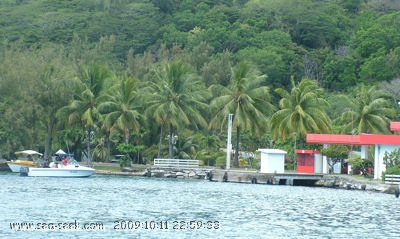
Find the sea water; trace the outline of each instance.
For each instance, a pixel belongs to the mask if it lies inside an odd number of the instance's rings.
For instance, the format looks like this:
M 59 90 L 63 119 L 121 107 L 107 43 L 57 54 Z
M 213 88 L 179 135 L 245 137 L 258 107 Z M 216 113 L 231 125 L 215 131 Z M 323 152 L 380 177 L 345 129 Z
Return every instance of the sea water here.
M 202 180 L 163 179 L 155 178 L 94 175 L 88 178 L 42 178 L 24 177 L 10 173 L 1 173 L 0 178 L 0 196 L 1 200 L 0 215 L 0 238 L 180 238 L 338 238 L 400 238 L 400 218 L 400 200 L 393 195 L 373 192 L 310 187 L 212 182 Z

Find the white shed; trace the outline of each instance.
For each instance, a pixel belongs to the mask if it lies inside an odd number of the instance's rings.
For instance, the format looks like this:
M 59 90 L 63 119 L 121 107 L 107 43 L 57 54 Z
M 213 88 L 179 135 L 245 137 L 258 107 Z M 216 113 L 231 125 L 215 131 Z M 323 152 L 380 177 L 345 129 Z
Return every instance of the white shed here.
M 263 173 L 284 173 L 284 159 L 285 155 L 287 152 L 282 150 L 276 149 L 259 149 L 257 150 L 261 152 L 261 165 L 260 172 Z

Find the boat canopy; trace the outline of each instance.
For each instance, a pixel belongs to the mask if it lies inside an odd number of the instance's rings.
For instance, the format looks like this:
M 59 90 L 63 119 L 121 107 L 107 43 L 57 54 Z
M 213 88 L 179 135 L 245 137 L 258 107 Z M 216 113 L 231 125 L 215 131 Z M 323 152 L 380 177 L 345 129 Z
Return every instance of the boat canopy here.
M 32 155 L 40 155 L 40 156 L 44 155 L 36 151 L 32 150 L 22 150 L 24 151 L 19 151 L 15 152 L 15 154 L 19 154 Z
M 60 149 L 54 154 L 62 157 L 66 156 L 67 157 L 74 157 L 74 154 L 72 153 L 67 153 L 61 149 Z
M 54 154 L 59 155 L 66 155 L 67 153 L 61 149 L 60 149 Z

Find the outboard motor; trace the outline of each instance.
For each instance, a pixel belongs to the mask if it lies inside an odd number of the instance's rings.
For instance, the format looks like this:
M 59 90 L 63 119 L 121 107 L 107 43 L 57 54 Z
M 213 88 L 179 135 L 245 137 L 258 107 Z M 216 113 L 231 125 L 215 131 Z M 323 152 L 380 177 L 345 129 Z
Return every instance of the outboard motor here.
M 20 176 L 28 176 L 29 168 L 30 167 L 21 167 L 20 170 Z

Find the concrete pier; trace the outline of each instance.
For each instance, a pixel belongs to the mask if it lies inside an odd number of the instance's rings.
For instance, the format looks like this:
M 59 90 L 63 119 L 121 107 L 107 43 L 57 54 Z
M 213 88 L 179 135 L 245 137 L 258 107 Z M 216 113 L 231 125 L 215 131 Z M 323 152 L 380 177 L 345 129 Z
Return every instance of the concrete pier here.
M 316 174 L 294 173 L 261 173 L 256 171 L 248 170 L 220 170 L 216 169 L 209 172 L 209 181 L 228 182 L 244 183 L 263 184 L 285 185 L 298 186 L 313 186 L 319 181 L 323 178 L 323 174 Z

